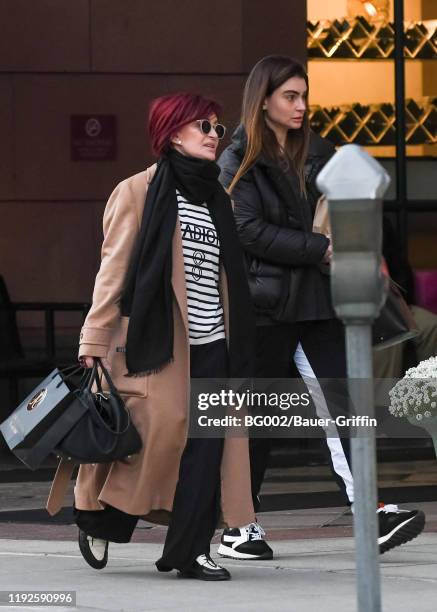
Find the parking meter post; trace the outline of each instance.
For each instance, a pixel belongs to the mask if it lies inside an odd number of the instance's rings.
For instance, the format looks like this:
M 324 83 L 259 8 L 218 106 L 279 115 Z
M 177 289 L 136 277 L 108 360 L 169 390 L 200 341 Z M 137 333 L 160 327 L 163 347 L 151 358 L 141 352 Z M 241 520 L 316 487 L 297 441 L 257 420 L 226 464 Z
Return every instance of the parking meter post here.
M 381 608 L 378 538 L 378 528 L 376 510 L 377 500 L 376 448 L 374 435 L 360 427 L 356 433 L 356 437 L 351 440 L 352 468 L 354 480 L 354 531 L 356 546 L 356 557 L 358 608 L 359 612 L 379 612 Z M 346 347 L 348 359 L 349 394 L 357 415 L 373 417 L 373 388 L 371 382 L 372 372 L 369 366 L 372 362 L 371 329 L 370 325 L 346 325 Z
M 322 170 L 317 179 L 318 186 L 328 199 L 333 249 L 333 258 L 331 266 L 331 288 L 333 304 L 337 315 L 346 324 L 346 346 L 349 395 L 357 416 L 374 417 L 373 400 L 371 327 L 383 304 L 385 297 L 384 279 L 381 274 L 382 220 L 382 196 L 388 186 L 389 178 L 382 166 L 356 145 L 349 145 L 340 149 Z M 359 427 L 351 440 L 352 458 L 352 468 L 354 480 L 354 531 L 356 546 L 357 592 L 359 612 L 380 612 L 381 604 L 378 543 L 375 434 L 373 429 Z

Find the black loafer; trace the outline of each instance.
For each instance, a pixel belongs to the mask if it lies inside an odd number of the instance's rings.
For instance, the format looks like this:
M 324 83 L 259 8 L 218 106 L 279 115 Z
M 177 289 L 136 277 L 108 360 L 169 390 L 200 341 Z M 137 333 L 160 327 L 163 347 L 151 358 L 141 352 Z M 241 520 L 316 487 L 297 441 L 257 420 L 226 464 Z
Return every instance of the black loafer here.
M 79 530 L 78 542 L 80 551 L 83 557 L 88 564 L 95 569 L 102 569 L 107 565 L 108 559 L 108 546 L 109 542 L 89 536 L 83 531 Z
M 178 572 L 178 577 L 183 578 L 189 578 L 207 581 L 217 581 L 230 580 L 232 575 L 224 568 L 217 565 L 211 558 L 209 554 L 205 554 L 197 557 L 192 566 L 184 570 Z

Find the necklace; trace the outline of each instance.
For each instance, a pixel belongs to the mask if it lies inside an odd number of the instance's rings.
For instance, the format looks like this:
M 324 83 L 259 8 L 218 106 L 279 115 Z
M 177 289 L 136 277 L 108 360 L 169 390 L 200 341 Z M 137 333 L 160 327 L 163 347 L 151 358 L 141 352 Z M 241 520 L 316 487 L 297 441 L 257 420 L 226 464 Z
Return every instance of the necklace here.
M 282 150 L 279 159 L 279 165 L 281 169 L 283 172 L 287 172 L 290 170 L 290 166 L 288 158 L 283 155 L 283 151 Z

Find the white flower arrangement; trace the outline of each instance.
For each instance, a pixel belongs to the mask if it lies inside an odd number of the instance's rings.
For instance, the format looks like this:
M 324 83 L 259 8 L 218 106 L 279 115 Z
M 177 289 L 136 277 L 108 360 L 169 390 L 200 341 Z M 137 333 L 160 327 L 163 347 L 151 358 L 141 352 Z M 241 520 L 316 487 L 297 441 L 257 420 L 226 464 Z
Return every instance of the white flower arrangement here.
M 417 425 L 426 425 L 426 419 L 430 419 L 437 416 L 437 355 L 424 361 L 420 362 L 418 366 L 409 369 L 401 380 L 389 391 L 390 401 L 389 412 L 396 417 L 404 417 L 417 420 Z

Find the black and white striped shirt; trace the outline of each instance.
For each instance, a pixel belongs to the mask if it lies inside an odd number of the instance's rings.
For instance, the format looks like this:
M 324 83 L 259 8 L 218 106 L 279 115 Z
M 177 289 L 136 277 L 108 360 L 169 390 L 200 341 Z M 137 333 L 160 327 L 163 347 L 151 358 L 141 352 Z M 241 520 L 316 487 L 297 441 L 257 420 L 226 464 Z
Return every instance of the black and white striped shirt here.
M 182 237 L 187 295 L 188 309 L 189 339 L 190 344 L 197 345 L 205 344 L 225 337 L 223 312 L 219 292 L 219 267 L 220 245 L 217 233 L 206 204 L 200 205 L 191 204 L 177 191 L 178 208 Z

